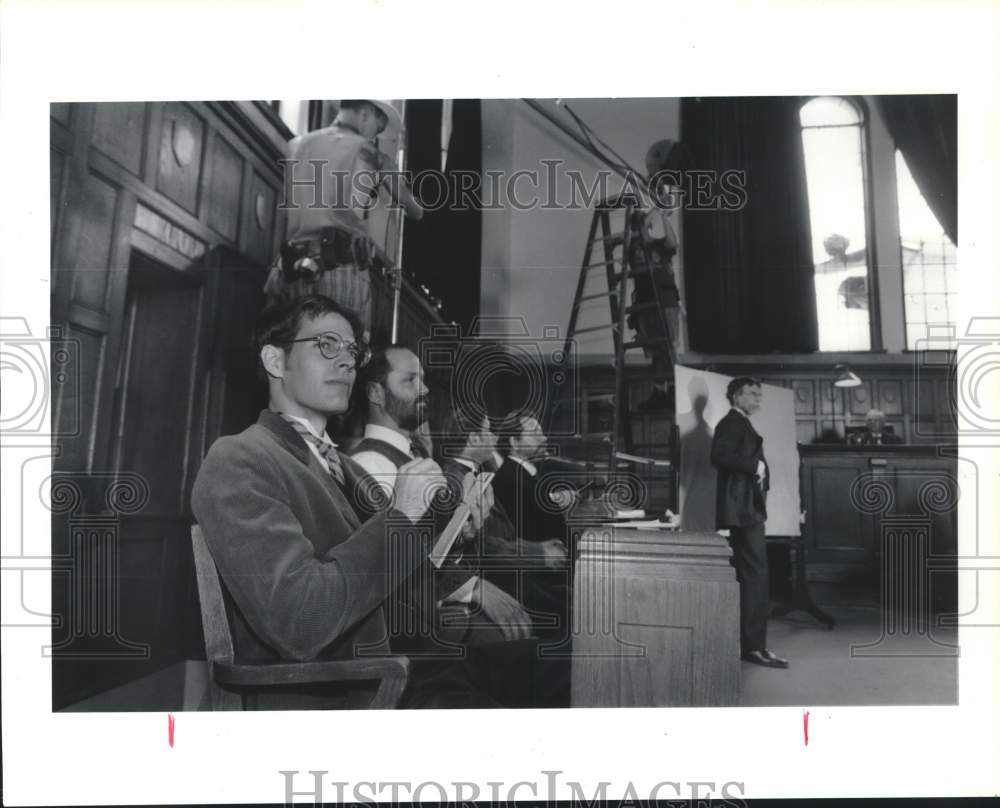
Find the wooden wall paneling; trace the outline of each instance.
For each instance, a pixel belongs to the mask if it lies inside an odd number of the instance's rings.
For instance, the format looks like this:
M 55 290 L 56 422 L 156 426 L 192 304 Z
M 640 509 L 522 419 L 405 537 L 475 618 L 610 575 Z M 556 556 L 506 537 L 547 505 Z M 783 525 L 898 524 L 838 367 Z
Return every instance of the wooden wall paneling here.
M 196 216 L 203 225 L 208 226 L 208 204 L 209 190 L 211 186 L 214 166 L 213 156 L 214 144 L 217 138 L 216 130 L 210 123 L 206 122 L 203 150 L 204 154 L 199 180 L 197 195 Z
M 143 154 L 141 179 L 143 186 L 151 191 L 155 188 L 157 176 L 159 172 L 159 160 L 162 141 L 163 125 L 165 102 L 151 102 L 147 105 L 148 113 L 146 135 L 143 146 Z
M 57 242 L 57 228 L 63 208 L 63 202 L 65 194 L 65 178 L 67 167 L 67 158 L 64 152 L 53 148 L 50 152 L 50 167 L 49 171 L 50 185 L 50 261 L 54 256 L 54 249 Z
M 161 130 L 156 189 L 178 204 L 194 216 L 198 214 L 198 198 L 203 161 L 205 134 L 205 123 L 188 104 L 170 103 L 164 107 Z
M 871 392 L 871 383 L 868 381 L 864 381 L 860 386 L 846 389 L 846 395 L 848 399 L 848 410 L 851 415 L 863 417 L 874 405 L 874 401 Z
M 276 187 L 280 187 L 282 181 L 280 167 L 277 162 L 278 158 L 284 156 L 287 151 L 287 142 L 282 141 L 279 149 L 277 137 L 271 138 L 247 127 L 248 121 L 241 110 L 236 109 L 239 105 L 228 102 L 208 102 L 195 105 L 198 111 L 212 127 L 221 132 L 231 144 L 239 144 L 239 150 L 242 155 L 256 170 L 269 179 Z
M 892 428 L 893 433 L 907 442 L 907 432 L 905 420 L 901 418 L 887 418 L 885 421 L 885 425 Z
M 190 518 L 190 494 L 203 457 L 202 448 L 205 443 L 205 431 L 207 398 L 202 388 L 206 370 L 210 367 L 213 333 L 216 319 L 225 315 L 217 307 L 219 299 L 218 291 L 219 281 L 207 272 L 204 259 L 201 259 L 195 273 L 201 280 L 198 293 L 197 321 L 195 334 L 196 340 L 193 352 L 188 358 L 190 365 L 188 373 L 188 411 L 185 446 L 184 464 L 179 511 L 187 522 Z M 185 533 L 180 539 L 190 546 Z
M 135 209 L 134 228 L 131 238 L 133 245 L 138 243 L 147 244 L 140 236 L 149 236 L 156 244 L 155 249 L 163 248 L 168 250 L 164 263 L 180 271 L 185 271 L 194 266 L 206 254 L 206 246 L 204 242 L 170 220 L 156 212 L 152 207 L 139 203 Z
M 214 322 L 208 365 L 211 371 L 205 451 L 218 436 L 238 432 L 255 422 L 260 410 L 266 406 L 266 385 L 257 377 L 257 359 L 252 346 L 252 336 L 258 312 L 263 304 L 263 287 L 268 268 L 249 260 L 228 247 L 218 247 L 208 258 L 209 272 L 218 280 L 218 298 L 211 318 Z
M 271 245 L 270 244 L 269 256 L 273 259 L 278 253 L 285 236 L 287 225 L 287 213 L 278 208 L 278 203 L 282 190 L 280 186 L 276 186 L 275 191 L 274 221 L 273 221 Z
M 630 426 L 633 446 L 643 446 L 650 442 L 647 437 L 647 417 L 640 416 L 630 418 Z
M 649 443 L 659 446 L 665 446 L 670 444 L 670 436 L 673 423 L 672 418 L 662 416 L 658 417 L 652 416 L 649 418 L 648 431 L 648 435 Z
M 931 421 L 935 419 L 935 408 L 936 398 L 933 379 L 922 378 L 914 381 L 909 381 L 908 386 L 911 393 L 912 406 L 910 410 L 911 416 L 919 420 L 926 420 Z
M 843 415 L 844 411 L 844 403 L 841 389 L 834 386 L 831 380 L 827 379 L 818 381 L 818 386 L 820 401 L 820 409 L 821 413 L 826 414 Z
M 813 415 L 817 414 L 817 404 L 814 386 L 814 380 L 810 379 L 793 379 L 795 415 Z
M 72 261 L 67 267 L 72 270 L 71 298 L 73 302 L 98 311 L 104 311 L 107 283 L 107 272 L 111 251 L 111 242 L 118 196 L 117 189 L 102 178 L 92 174 L 86 178 L 79 207 L 75 211 L 79 218 L 79 225 L 74 234 L 77 238 Z
M 939 423 L 943 425 L 953 420 L 953 402 L 955 398 L 953 394 L 954 386 L 948 376 L 934 380 L 935 388 L 935 414 Z
M 147 117 L 146 104 L 139 102 L 105 102 L 95 104 L 94 126 L 92 136 L 93 146 L 137 177 L 141 174 L 146 122 Z
M 218 240 L 218 236 L 195 216 L 172 200 L 148 186 L 140 179 L 123 170 L 108 158 L 95 150 L 90 152 L 90 161 L 94 169 L 118 186 L 128 190 L 149 210 L 173 224 L 201 242 L 208 243 Z
M 833 419 L 825 418 L 818 421 L 819 438 L 820 442 L 841 441 L 845 440 L 845 431 L 843 419 Z
M 817 422 L 813 419 L 796 419 L 797 443 L 812 443 L 818 437 Z
M 206 224 L 219 233 L 232 243 L 237 242 L 240 217 L 244 160 L 222 135 L 214 131 L 210 139 L 208 165 L 208 177 L 203 208 Z
M 254 170 L 252 161 L 246 159 L 243 164 L 243 170 L 241 182 L 241 188 L 240 209 L 241 213 L 237 244 L 238 251 L 246 255 L 250 255 L 251 239 L 249 228 L 250 209 L 253 205 L 253 190 Z
M 269 264 L 273 257 L 271 252 L 274 232 L 276 197 L 276 190 L 255 171 L 251 179 L 251 189 L 247 207 L 243 212 L 243 225 L 247 233 L 247 255 L 263 264 Z
M 283 180 L 281 169 L 277 161 L 286 154 L 286 143 L 279 150 L 271 139 L 258 137 L 256 132 L 248 131 L 242 118 L 233 112 L 234 104 L 209 102 L 196 105 L 199 112 L 214 130 L 224 137 L 230 146 L 238 144 L 237 151 L 242 159 L 253 168 L 274 192 L 274 216 L 270 232 L 270 243 L 266 248 L 268 266 L 277 251 L 284 236 L 285 226 L 285 214 L 276 207 Z M 246 188 L 244 183 L 241 195 L 241 222 L 246 223 Z M 242 235 L 236 241 L 242 245 Z M 245 171 L 243 183 L 248 175 Z
M 105 333 L 75 325 L 71 322 L 64 325 L 63 338 L 73 343 L 78 366 L 71 370 L 75 381 L 69 385 L 59 385 L 53 389 L 60 394 L 53 404 L 56 415 L 59 453 L 54 457 L 53 464 L 54 469 L 80 471 L 88 469 L 95 421 L 93 403 L 97 396 Z
M 903 383 L 900 379 L 888 378 L 877 379 L 876 388 L 876 396 L 877 402 L 876 406 L 888 415 L 901 415 L 904 411 Z
M 851 499 L 851 489 L 858 472 L 854 466 L 816 463 L 807 467 L 807 487 L 808 501 L 803 503 L 803 509 L 807 511 L 807 522 L 810 540 L 808 546 L 810 561 L 842 560 L 846 558 L 863 563 L 870 550 L 866 546 L 863 516 Z
M 102 471 L 111 469 L 111 436 L 116 376 L 121 348 L 131 246 L 129 240 L 136 202 L 135 195 L 125 189 L 119 193 L 119 203 L 117 207 L 107 275 L 106 294 L 103 309 L 108 314 L 108 331 L 104 341 L 99 383 L 95 400 L 91 404 L 94 415 L 93 440 L 89 454 L 88 470 Z
M 69 128 L 71 117 L 71 110 L 74 105 L 67 103 L 50 103 L 50 117 L 65 126 Z

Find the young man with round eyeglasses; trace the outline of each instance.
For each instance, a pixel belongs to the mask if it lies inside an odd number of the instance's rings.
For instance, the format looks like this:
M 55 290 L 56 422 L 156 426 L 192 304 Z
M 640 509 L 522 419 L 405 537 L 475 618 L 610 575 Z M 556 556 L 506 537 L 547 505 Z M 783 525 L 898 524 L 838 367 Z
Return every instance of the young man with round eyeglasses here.
M 338 450 L 324 430 L 328 418 L 346 411 L 363 349 L 354 338 L 360 326 L 354 314 L 327 297 L 312 295 L 264 311 L 256 335 L 259 361 L 268 383 L 269 405 L 255 424 L 239 434 L 217 439 L 204 460 L 192 491 L 192 509 L 202 528 L 231 604 L 233 644 L 237 658 L 265 661 L 353 658 L 358 648 L 379 649 L 387 634 L 382 605 L 398 584 L 413 573 L 430 551 L 433 532 L 427 504 L 445 483 L 436 462 L 423 458 L 404 464 L 395 478 L 392 508 L 375 513 L 363 495 L 365 472 Z M 494 702 L 481 694 L 461 670 L 437 668 L 426 677 L 415 667 L 403 706 L 438 707 L 447 706 L 490 707 Z

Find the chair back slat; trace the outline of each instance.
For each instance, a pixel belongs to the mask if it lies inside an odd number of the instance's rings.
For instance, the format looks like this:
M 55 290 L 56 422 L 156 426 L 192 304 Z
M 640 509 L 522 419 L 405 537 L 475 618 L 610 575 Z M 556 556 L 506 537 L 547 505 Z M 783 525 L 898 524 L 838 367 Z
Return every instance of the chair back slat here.
M 218 572 L 201 528 L 195 524 L 191 530 L 192 545 L 208 666 L 212 710 L 243 709 L 242 698 L 237 694 L 216 685 L 213 669 L 215 662 L 232 663 L 234 659 L 234 649 Z

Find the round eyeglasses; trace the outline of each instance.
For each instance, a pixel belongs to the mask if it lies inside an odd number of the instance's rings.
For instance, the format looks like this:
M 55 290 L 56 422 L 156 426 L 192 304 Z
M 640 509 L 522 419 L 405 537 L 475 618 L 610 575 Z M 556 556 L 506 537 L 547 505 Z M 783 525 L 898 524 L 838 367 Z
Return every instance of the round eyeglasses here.
M 288 343 L 314 342 L 325 359 L 332 360 L 338 357 L 345 350 L 353 357 L 356 367 L 360 368 L 365 366 L 371 358 L 371 353 L 366 345 L 355 342 L 347 342 L 338 334 L 334 332 L 326 332 L 317 336 L 292 340 Z

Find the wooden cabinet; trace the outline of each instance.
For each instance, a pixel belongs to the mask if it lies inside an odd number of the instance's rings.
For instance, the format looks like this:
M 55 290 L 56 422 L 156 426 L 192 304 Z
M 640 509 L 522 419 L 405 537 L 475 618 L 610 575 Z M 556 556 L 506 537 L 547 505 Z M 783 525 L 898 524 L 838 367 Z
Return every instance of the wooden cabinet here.
M 685 707 L 732 706 L 739 703 L 740 672 L 739 651 L 739 587 L 730 561 L 731 551 L 726 540 L 713 533 L 677 532 L 599 525 L 575 529 L 579 553 L 575 568 L 572 675 L 572 707 L 681 706 Z
M 802 508 L 806 511 L 803 538 L 809 574 L 814 579 L 850 580 L 884 589 L 905 580 L 917 583 L 920 597 L 928 595 L 933 606 L 938 611 L 951 609 L 956 596 L 957 510 L 960 495 L 956 459 L 932 446 L 851 447 L 847 446 L 800 446 Z

